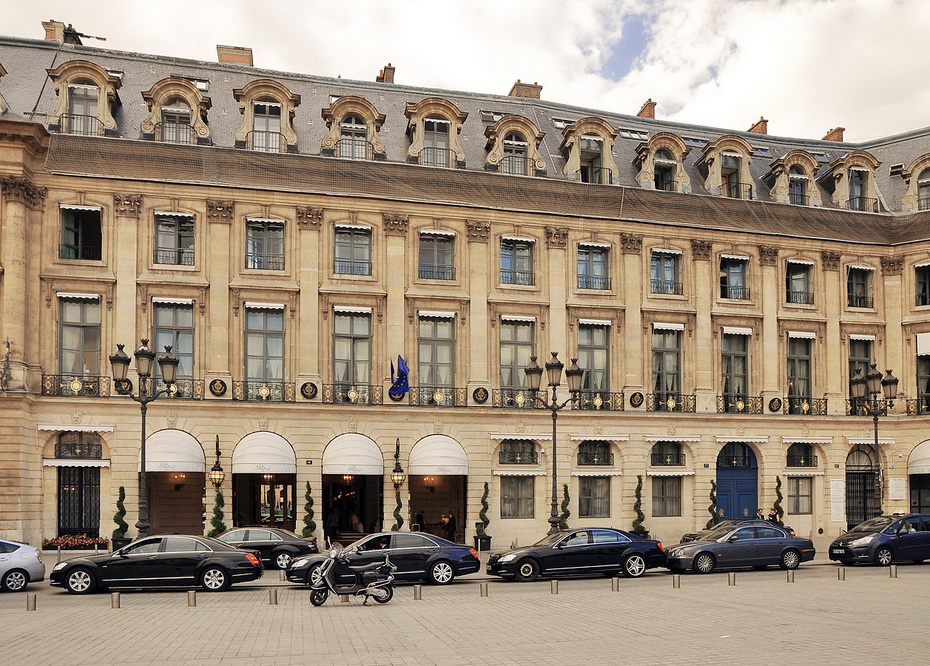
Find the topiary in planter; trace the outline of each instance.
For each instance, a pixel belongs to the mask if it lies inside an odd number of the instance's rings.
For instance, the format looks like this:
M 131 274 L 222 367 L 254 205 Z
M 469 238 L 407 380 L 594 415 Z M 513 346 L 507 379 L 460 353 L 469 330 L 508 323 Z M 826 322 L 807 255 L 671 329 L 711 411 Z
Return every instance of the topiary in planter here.
M 124 518 L 127 513 L 124 504 L 126 494 L 124 486 L 120 486 L 118 490 L 118 498 L 116 504 L 117 510 L 113 517 L 113 519 L 117 526 L 112 533 L 113 540 L 124 539 L 126 531 L 129 527 Z
M 476 523 L 476 536 L 481 537 L 487 536 L 486 529 L 490 522 L 487 513 L 489 506 L 488 500 L 489 492 L 489 483 L 485 481 L 481 501 L 481 509 L 479 512 L 479 522 Z
M 304 525 L 302 532 L 302 536 L 306 538 L 313 536 L 316 530 L 316 524 L 313 519 L 315 514 L 313 507 L 314 501 L 311 492 L 311 486 L 308 480 L 305 487 L 305 501 L 304 510 L 305 514 L 303 519 Z
M 570 529 L 568 525 L 567 520 L 571 514 L 569 508 L 570 498 L 567 484 L 563 484 L 563 499 L 560 506 L 561 508 L 561 513 L 559 517 L 559 530 L 566 530 Z
M 208 534 L 209 537 L 215 537 L 227 530 L 227 527 L 223 521 L 224 516 L 223 507 L 226 505 L 222 491 L 217 490 L 215 498 L 213 513 L 211 520 L 211 524 L 213 528 Z
M 711 502 L 708 508 L 708 512 L 710 513 L 711 517 L 704 527 L 707 529 L 711 529 L 718 523 L 717 507 L 716 484 L 715 479 L 711 479 L 711 489 L 709 497 Z
M 405 521 L 401 514 L 402 504 L 399 491 L 395 494 L 396 498 L 396 505 L 393 514 L 395 521 L 394 525 L 392 526 L 391 531 L 400 531 Z
M 783 525 L 783 519 L 784 511 L 782 507 L 783 495 L 781 490 L 782 484 L 780 476 L 776 476 L 776 498 L 773 509 L 774 507 L 777 517 L 778 525 Z
M 637 514 L 632 524 L 632 532 L 639 536 L 648 537 L 649 533 L 647 528 L 644 525 L 645 516 L 642 510 L 642 495 L 643 479 L 642 475 L 637 475 L 637 484 L 635 494 L 634 512 Z

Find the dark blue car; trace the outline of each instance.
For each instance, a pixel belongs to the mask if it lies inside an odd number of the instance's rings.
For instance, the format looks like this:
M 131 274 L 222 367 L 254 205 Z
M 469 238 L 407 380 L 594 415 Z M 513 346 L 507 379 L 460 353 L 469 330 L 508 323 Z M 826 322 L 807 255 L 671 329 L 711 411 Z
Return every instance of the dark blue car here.
M 829 548 L 829 558 L 845 564 L 872 563 L 886 567 L 895 561 L 906 561 L 921 562 L 926 559 L 930 559 L 930 514 L 910 514 L 902 515 L 880 516 L 861 523 L 835 540 Z

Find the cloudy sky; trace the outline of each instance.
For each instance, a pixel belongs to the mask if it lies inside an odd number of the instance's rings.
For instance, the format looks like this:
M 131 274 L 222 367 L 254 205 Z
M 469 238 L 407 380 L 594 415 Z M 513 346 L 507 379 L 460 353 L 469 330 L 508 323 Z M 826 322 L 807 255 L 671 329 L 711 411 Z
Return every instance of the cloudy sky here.
M 356 0 L 346 1 L 162 0 L 158 2 L 81 0 L 0 0 L 0 34 L 42 39 L 41 21 L 52 18 L 71 24 L 81 33 L 106 37 L 106 42 L 84 39 L 85 45 L 214 61 L 216 43 L 251 47 L 256 67 L 371 81 L 388 61 L 397 68 L 396 83 L 506 95 L 515 79 L 541 83 L 543 99 L 585 107 L 635 114 L 648 97 L 656 101 L 658 118 L 743 131 L 764 115 L 771 134 L 819 139 L 832 127 L 846 127 L 846 140 L 859 141 L 929 126 L 930 6 L 929 0 L 466 0 Z

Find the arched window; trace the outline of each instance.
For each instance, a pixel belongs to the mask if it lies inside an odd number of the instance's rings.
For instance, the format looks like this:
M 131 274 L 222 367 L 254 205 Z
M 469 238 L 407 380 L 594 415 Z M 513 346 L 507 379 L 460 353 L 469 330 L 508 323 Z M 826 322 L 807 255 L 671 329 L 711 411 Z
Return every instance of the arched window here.
M 160 140 L 168 143 L 187 144 L 192 143 L 191 109 L 187 102 L 178 96 L 169 100 L 161 109 L 161 125 L 156 127 L 156 137 Z
M 789 177 L 788 181 L 789 191 L 789 203 L 796 205 L 808 205 L 809 202 L 807 192 L 808 182 L 808 178 L 799 166 L 794 165 L 789 168 Z
M 610 442 L 601 440 L 587 440 L 580 443 L 578 447 L 577 462 L 578 466 L 585 465 L 596 465 L 611 466 L 614 464 L 613 453 L 611 452 Z
M 281 133 L 281 104 L 271 99 L 263 99 L 253 102 L 253 125 L 250 134 L 249 147 L 253 150 L 265 152 L 282 152 L 286 144 Z
M 685 463 L 685 456 L 681 451 L 681 447 L 678 442 L 668 441 L 659 441 L 653 445 L 651 453 L 650 464 L 654 466 L 683 466 Z
M 80 79 L 69 84 L 68 115 L 62 117 L 62 122 L 63 131 L 73 134 L 86 135 L 97 135 L 102 133 L 98 115 L 99 88 L 92 81 Z
M 370 145 L 367 138 L 368 130 L 366 123 L 361 117 L 352 114 L 343 118 L 340 124 L 340 137 L 338 147 L 338 156 L 347 159 L 371 159 Z
M 918 190 L 918 210 L 930 210 L 930 168 L 929 168 L 922 171 L 918 177 L 917 192 Z
M 817 456 L 813 454 L 813 448 L 811 444 L 800 442 L 795 442 L 788 448 L 786 462 L 786 467 L 817 467 Z
M 432 115 L 424 120 L 423 143 L 423 148 L 420 154 L 420 163 L 427 166 L 433 166 L 451 168 L 452 164 L 452 153 L 449 142 L 449 131 L 451 123 L 447 119 Z
M 675 181 L 674 176 L 677 162 L 666 149 L 660 149 L 655 152 L 654 161 L 654 177 L 655 189 L 663 191 L 675 191 Z
M 506 439 L 501 442 L 499 457 L 500 464 L 538 464 L 538 456 L 535 444 L 532 440 L 516 439 Z
M 55 448 L 55 457 L 59 461 L 58 472 L 58 521 L 57 536 L 85 534 L 91 537 L 99 537 L 100 505 L 100 466 L 82 464 L 84 460 L 102 458 L 102 446 L 96 435 L 88 433 L 72 432 L 64 432 L 59 435 Z M 73 467 L 67 461 L 75 459 Z
M 753 457 L 750 449 L 744 442 L 728 442 L 722 447 L 717 459 L 717 468 L 749 468 L 753 466 Z
M 523 136 L 515 132 L 511 132 L 506 135 L 503 142 L 503 148 L 504 156 L 501 162 L 501 171 L 504 173 L 518 175 L 528 175 L 527 158 L 527 142 Z
M 848 471 L 872 471 L 874 468 L 874 461 L 871 448 L 858 445 L 849 452 L 846 461 L 846 467 Z

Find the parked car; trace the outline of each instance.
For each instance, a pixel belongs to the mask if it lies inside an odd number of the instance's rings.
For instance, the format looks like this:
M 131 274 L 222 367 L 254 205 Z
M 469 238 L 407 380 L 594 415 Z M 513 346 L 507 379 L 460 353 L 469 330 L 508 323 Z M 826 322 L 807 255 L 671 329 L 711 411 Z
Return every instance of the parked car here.
M 165 535 L 141 538 L 112 553 L 74 558 L 57 563 L 49 576 L 50 585 L 63 587 L 70 593 L 84 594 L 108 587 L 187 586 L 199 585 L 208 591 L 223 591 L 233 583 L 259 579 L 264 571 L 257 555 L 207 537 L 187 535 Z
M 724 519 L 715 524 L 713 528 L 683 534 L 680 542 L 685 543 L 701 539 L 712 531 L 725 527 L 735 527 L 739 525 L 761 525 L 765 526 L 773 524 L 772 522 L 764 519 Z M 788 526 L 780 526 L 792 536 L 796 536 L 795 530 Z
M 29 582 L 42 582 L 45 577 L 45 566 L 41 559 L 41 555 L 38 549 L 29 545 L 7 540 L 0 540 L 0 588 L 4 591 L 20 591 L 26 588 Z
M 288 530 L 278 528 L 256 527 L 242 527 L 228 530 L 216 537 L 219 541 L 256 553 L 264 564 L 279 569 L 286 570 L 295 558 L 300 556 L 319 552 L 315 537 L 304 538 Z
M 580 574 L 614 575 L 621 571 L 626 577 L 638 577 L 643 575 L 647 569 L 665 566 L 665 554 L 661 542 L 643 538 L 622 530 L 611 528 L 587 528 L 562 531 L 548 535 L 532 545 L 490 555 L 486 573 L 525 582 L 535 581 L 539 576 L 556 576 Z
M 355 568 L 382 561 L 387 554 L 392 564 L 396 565 L 395 578 L 399 580 L 425 580 L 434 584 L 448 584 L 456 577 L 480 571 L 480 563 L 475 549 L 424 533 L 394 532 L 372 534 L 356 541 L 345 548 L 344 553 L 348 560 L 347 566 Z M 303 584 L 312 584 L 318 574 L 318 568 L 329 555 L 317 554 L 300 557 L 294 560 L 286 574 L 288 581 Z M 341 583 L 342 579 L 337 570 L 337 583 Z M 346 571 L 346 576 L 355 576 Z
M 700 540 L 678 544 L 669 548 L 667 554 L 667 567 L 675 572 L 691 569 L 699 573 L 709 573 L 718 568 L 752 567 L 760 570 L 772 565 L 777 565 L 784 569 L 796 569 L 800 563 L 812 560 L 816 553 L 812 540 L 794 537 L 784 528 L 768 521 L 768 524 L 752 525 L 722 526 L 706 535 Z
M 909 514 L 880 516 L 861 523 L 835 540 L 829 548 L 829 558 L 847 564 L 862 562 L 886 566 L 895 561 L 906 560 L 917 562 L 930 558 L 930 514 Z

